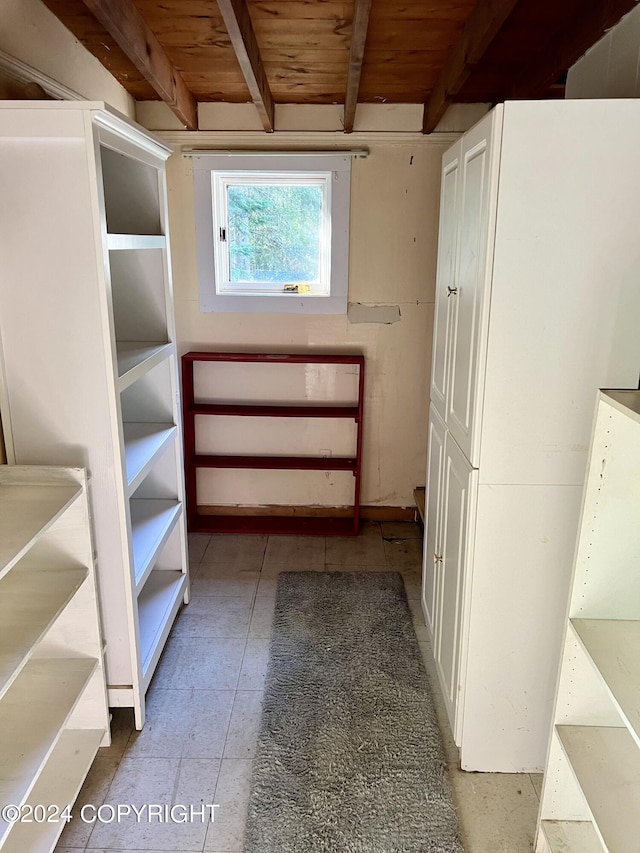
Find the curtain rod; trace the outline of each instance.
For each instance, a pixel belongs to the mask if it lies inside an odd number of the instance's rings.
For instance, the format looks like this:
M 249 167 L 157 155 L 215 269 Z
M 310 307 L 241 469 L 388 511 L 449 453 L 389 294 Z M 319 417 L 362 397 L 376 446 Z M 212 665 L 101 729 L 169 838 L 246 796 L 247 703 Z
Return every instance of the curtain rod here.
M 186 157 L 215 156 L 293 156 L 347 156 L 355 158 L 367 158 L 369 155 L 369 150 L 364 148 L 360 149 L 307 150 L 285 150 L 279 149 L 253 150 L 204 149 L 188 148 L 182 150 L 182 155 Z

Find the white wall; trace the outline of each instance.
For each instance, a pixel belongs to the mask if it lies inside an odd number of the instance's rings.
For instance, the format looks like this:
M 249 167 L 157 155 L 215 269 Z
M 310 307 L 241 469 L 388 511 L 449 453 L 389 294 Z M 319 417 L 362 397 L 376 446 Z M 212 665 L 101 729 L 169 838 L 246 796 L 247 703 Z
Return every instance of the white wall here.
M 353 161 L 349 301 L 371 305 L 399 305 L 401 319 L 394 323 L 351 323 L 348 317 L 200 313 L 198 299 L 191 160 L 176 153 L 168 162 L 169 208 L 178 341 L 181 352 L 193 349 L 307 350 L 362 351 L 367 359 L 367 374 L 362 501 L 368 505 L 404 506 L 413 504 L 413 487 L 424 482 L 441 159 L 453 136 L 427 137 L 414 133 L 389 137 L 382 133 L 339 134 L 314 132 L 303 135 L 307 146 L 323 149 L 352 146 L 370 148 L 370 157 Z M 325 499 L 317 481 L 303 473 L 252 473 L 215 471 L 204 474 L 200 492 L 202 503 L 348 504 L 351 484 L 337 476 Z M 283 147 L 291 146 L 291 135 L 200 133 L 188 135 L 166 134 L 166 138 L 189 147 L 249 147 L 253 144 Z M 260 439 L 265 445 L 277 438 L 278 422 L 262 423 Z M 220 425 L 219 440 L 231 440 L 230 426 Z
M 78 93 L 87 100 L 104 100 L 124 114 L 133 118 L 135 114 L 134 100 L 97 59 L 88 51 L 78 41 L 40 0 L 0 0 L 0 50 L 36 69 Z
M 582 57 L 570 70 L 567 79 L 566 98 L 627 98 L 640 97 L 640 4 L 629 13 Z

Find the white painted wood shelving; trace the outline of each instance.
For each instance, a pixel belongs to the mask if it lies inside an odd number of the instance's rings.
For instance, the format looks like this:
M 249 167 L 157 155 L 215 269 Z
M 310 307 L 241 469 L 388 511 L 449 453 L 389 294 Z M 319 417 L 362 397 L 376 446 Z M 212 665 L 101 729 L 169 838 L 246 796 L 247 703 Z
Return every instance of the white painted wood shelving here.
M 56 464 L 88 467 L 97 553 L 97 571 L 106 644 L 106 664 L 109 705 L 134 708 L 138 729 L 144 724 L 144 697 L 181 603 L 188 601 L 189 587 L 185 521 L 180 404 L 171 285 L 164 168 L 171 149 L 100 102 L 4 102 L 0 106 L 0 178 L 3 196 L 0 224 L 6 249 L 0 293 L 0 326 L 5 382 L 0 401 L 10 461 L 22 464 Z
M 565 640 L 541 802 L 536 853 L 638 853 L 640 840 L 640 523 L 640 391 L 605 391 L 599 396 L 576 555 Z
M 43 822 L 40 811 L 31 816 L 31 822 L 9 822 L 0 815 L 0 849 L 5 853 L 47 853 L 53 849 L 65 823 L 57 820 L 56 806 L 61 809 L 73 803 L 100 745 L 109 744 L 109 725 L 101 637 L 87 499 L 86 475 L 83 469 L 0 465 L 0 805 L 24 807 L 23 816 L 29 817 L 28 806 L 49 806 Z

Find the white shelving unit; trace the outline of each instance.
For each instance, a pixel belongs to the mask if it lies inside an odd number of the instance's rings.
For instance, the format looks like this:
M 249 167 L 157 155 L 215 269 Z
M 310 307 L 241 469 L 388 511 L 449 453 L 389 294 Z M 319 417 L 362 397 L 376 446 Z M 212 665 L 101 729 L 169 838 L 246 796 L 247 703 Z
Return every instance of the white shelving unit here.
M 22 466 L 0 466 L 0 804 L 58 806 L 62 809 L 74 801 L 100 745 L 109 744 L 109 726 L 100 625 L 93 560 L 85 470 Z M 53 850 L 64 825 L 64 821 L 12 823 L 0 819 L 0 849 L 5 853 L 44 853 Z
M 540 809 L 536 853 L 636 853 L 640 837 L 640 570 L 640 524 L 640 391 L 605 391 L 599 395 L 577 548 L 566 632 Z
M 0 223 L 8 248 L 0 290 L 0 333 L 5 381 L 0 398 L 10 463 L 79 465 L 89 469 L 101 608 L 107 644 L 106 663 L 109 705 L 134 707 L 138 729 L 144 724 L 144 696 L 177 613 L 189 595 L 184 499 L 180 404 L 172 298 L 164 168 L 171 149 L 100 102 L 4 102 L 0 106 L 0 177 L 4 195 Z

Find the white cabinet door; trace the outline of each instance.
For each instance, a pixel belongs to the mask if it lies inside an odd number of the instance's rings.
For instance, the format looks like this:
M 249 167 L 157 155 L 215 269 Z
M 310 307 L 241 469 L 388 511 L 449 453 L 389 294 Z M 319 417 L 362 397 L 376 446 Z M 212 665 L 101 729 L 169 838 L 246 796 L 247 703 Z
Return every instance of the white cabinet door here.
M 459 743 L 457 713 L 459 702 L 460 678 L 460 658 L 464 616 L 464 593 L 465 575 L 470 570 L 468 556 L 470 550 L 469 533 L 471 516 L 475 502 L 477 471 L 473 469 L 448 432 L 445 442 L 441 506 L 441 560 L 438 579 L 439 595 L 435 648 L 435 657 L 447 710 L 455 741 Z
M 437 625 L 434 621 L 437 607 L 439 586 L 438 582 L 441 559 L 441 519 L 440 515 L 442 478 L 446 429 L 432 404 L 430 412 L 425 507 L 425 525 L 422 594 L 422 606 L 426 624 L 434 646 L 434 654 L 438 654 L 435 643 Z
M 456 255 L 458 222 L 460 165 L 462 150 L 462 139 L 444 154 L 440 204 L 439 234 L 433 342 L 431 401 L 442 418 L 446 419 L 446 402 L 449 368 L 449 343 L 451 294 L 456 291 Z
M 459 177 L 460 185 L 460 201 L 458 215 L 459 230 L 454 291 L 448 298 L 449 305 L 450 367 L 447 392 L 446 423 L 463 452 L 476 468 L 479 464 L 479 438 L 475 414 L 481 409 L 488 317 L 497 195 L 502 115 L 502 108 L 497 108 L 464 136 Z

